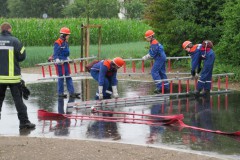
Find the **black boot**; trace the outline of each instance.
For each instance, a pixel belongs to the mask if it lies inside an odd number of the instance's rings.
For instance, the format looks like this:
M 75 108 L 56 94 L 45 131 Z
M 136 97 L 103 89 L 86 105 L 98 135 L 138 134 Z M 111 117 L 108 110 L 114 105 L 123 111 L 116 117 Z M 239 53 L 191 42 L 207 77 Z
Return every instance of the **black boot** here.
M 82 94 L 78 93 L 72 93 L 74 94 L 70 94 L 71 99 L 72 98 L 76 98 L 81 99 L 80 95 Z
M 203 95 L 205 97 L 209 97 L 210 95 L 210 90 L 204 90 Z
M 65 98 L 67 98 L 67 94 L 58 94 L 58 97 Z
M 19 129 L 21 130 L 22 129 L 35 129 L 35 127 L 36 125 L 30 122 L 26 122 L 28 123 L 20 123 Z
M 199 90 L 195 90 L 194 93 L 195 98 L 199 98 L 200 96 L 200 91 Z
M 164 89 L 164 94 L 169 94 L 170 92 L 170 90 L 168 89 Z

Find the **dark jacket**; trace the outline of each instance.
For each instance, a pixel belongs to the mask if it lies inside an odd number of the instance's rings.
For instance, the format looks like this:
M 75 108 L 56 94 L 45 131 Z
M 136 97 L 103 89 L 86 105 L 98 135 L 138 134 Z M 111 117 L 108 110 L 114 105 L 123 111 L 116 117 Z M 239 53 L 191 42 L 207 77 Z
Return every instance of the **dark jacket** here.
M 23 61 L 26 57 L 25 47 L 24 47 L 16 37 L 12 36 L 10 32 L 6 31 L 3 31 L 0 36 L 0 83 L 20 83 L 21 77 L 21 70 L 19 64 L 19 62 Z

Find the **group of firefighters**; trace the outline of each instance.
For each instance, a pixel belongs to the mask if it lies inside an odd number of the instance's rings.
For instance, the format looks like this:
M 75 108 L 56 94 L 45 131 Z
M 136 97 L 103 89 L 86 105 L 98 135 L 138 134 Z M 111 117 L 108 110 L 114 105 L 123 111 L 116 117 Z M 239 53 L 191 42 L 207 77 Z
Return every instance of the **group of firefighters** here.
M 212 73 L 215 57 L 212 47 L 213 46 L 211 41 L 206 40 L 202 44 L 198 44 L 194 45 L 191 41 L 185 41 L 182 45 L 183 49 L 187 51 L 190 55 L 192 60 L 191 63 L 191 74 L 194 78 L 198 78 L 198 76 L 201 72 L 201 75 L 198 81 L 197 89 L 194 93 L 197 97 L 203 89 L 205 95 L 210 93 Z M 117 70 L 123 66 L 125 62 L 121 57 L 117 57 L 112 60 L 108 60 L 108 59 L 100 61 L 92 66 L 90 69 L 90 73 L 94 80 L 98 81 L 98 90 L 96 94 L 96 99 L 102 100 L 103 99 L 110 99 L 112 94 L 114 98 L 118 98 L 119 96 L 117 89 Z M 155 60 L 151 70 L 151 74 L 154 81 L 162 80 L 167 79 L 165 64 L 166 60 L 166 55 L 163 47 L 154 37 L 155 33 L 151 30 L 145 32 L 145 37 L 148 42 L 150 42 L 150 48 L 148 54 L 142 57 L 143 61 L 151 58 Z M 61 61 L 65 60 L 69 60 L 69 50 L 67 42 L 70 34 L 70 30 L 65 27 L 60 30 L 61 37 L 54 43 L 54 55 L 53 57 L 56 63 L 60 64 L 58 66 L 60 71 L 59 75 L 62 76 L 61 69 Z M 169 93 L 169 84 L 167 80 L 163 83 L 157 83 L 155 91 L 153 92 L 157 94 L 162 93 L 162 89 L 164 89 L 164 93 Z M 71 96 L 73 94 L 77 95 L 74 90 L 71 77 L 67 77 L 66 80 L 68 90 Z M 58 92 L 59 96 L 63 95 L 63 80 L 62 78 L 58 80 Z M 64 63 L 65 72 L 65 76 L 69 76 L 69 72 L 68 70 L 67 63 Z M 202 73 L 201 70 L 201 63 L 203 60 L 203 66 Z M 164 85 L 164 87 L 161 86 Z
M 11 35 L 12 29 L 11 25 L 6 22 L 1 25 L 0 46 L 0 117 L 3 102 L 4 100 L 7 87 L 10 88 L 18 113 L 18 117 L 20 122 L 20 129 L 27 128 L 35 128 L 35 124 L 33 124 L 28 120 L 27 109 L 22 99 L 21 73 L 19 65 L 19 62 L 23 61 L 26 57 L 26 53 L 24 47 L 17 38 Z M 191 75 L 196 78 L 201 71 L 201 75 L 198 81 L 197 90 L 194 92 L 197 97 L 204 88 L 204 94 L 209 94 L 211 85 L 212 72 L 215 58 L 215 55 L 212 49 L 212 42 L 207 40 L 200 44 L 193 45 L 193 43 L 189 41 L 185 41 L 182 45 L 183 49 L 187 51 L 190 55 L 192 60 L 191 63 Z M 117 86 L 118 82 L 117 77 L 117 71 L 126 63 L 121 57 L 117 57 L 112 60 L 107 59 L 98 62 L 91 67 L 90 72 L 91 76 L 98 82 L 98 87 L 96 95 L 96 99 L 102 100 L 103 99 L 110 99 L 113 95 L 114 99 L 119 97 Z M 68 41 L 71 33 L 69 28 L 65 27 L 60 29 L 60 37 L 55 41 L 54 48 L 53 61 L 57 64 L 59 77 L 60 76 L 66 75 L 66 84 L 70 97 L 78 99 L 80 94 L 75 92 L 73 83 L 67 63 L 63 61 L 69 60 L 70 53 Z M 142 57 L 142 60 L 146 60 L 151 58 L 155 60 L 151 70 L 151 74 L 154 81 L 167 79 L 165 64 L 166 56 L 163 46 L 155 38 L 155 34 L 151 29 L 145 32 L 145 38 L 150 44 L 149 53 Z M 157 83 L 154 93 L 162 93 L 162 89 L 164 89 L 164 93 L 169 93 L 169 84 L 167 80 L 162 83 Z M 64 97 L 64 78 L 58 78 L 57 92 L 59 97 Z M 203 69 L 201 69 L 201 63 L 203 60 Z M 64 72 L 62 71 L 62 67 L 64 67 Z

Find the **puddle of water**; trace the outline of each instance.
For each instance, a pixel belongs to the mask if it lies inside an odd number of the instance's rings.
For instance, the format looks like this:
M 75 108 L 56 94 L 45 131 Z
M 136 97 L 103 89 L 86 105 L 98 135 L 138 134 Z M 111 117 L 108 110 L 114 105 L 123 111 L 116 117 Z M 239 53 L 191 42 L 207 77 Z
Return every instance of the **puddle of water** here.
M 70 119 L 60 120 L 44 120 L 38 119 L 37 110 L 42 109 L 52 112 L 63 113 L 76 113 L 75 109 L 71 107 L 67 107 L 67 102 L 77 102 L 82 100 L 77 99 L 61 99 L 56 96 L 56 82 L 50 82 L 48 83 L 39 83 L 28 85 L 31 92 L 29 100 L 25 102 L 28 107 L 28 112 L 30 120 L 37 125 L 34 131 L 23 133 L 19 133 L 18 126 L 18 122 L 16 110 L 9 92 L 9 90 L 5 99 L 2 110 L 2 118 L 0 121 L 0 135 L 26 135 L 34 137 L 53 137 L 60 136 L 65 138 L 88 139 L 99 139 L 107 141 L 114 141 L 142 145 L 149 145 L 159 147 L 169 147 L 186 150 L 195 151 L 208 154 L 217 154 L 231 157 L 232 158 L 240 158 L 240 137 L 233 137 L 204 132 L 191 129 L 168 126 L 153 126 L 141 124 L 135 124 L 111 122 L 107 122 L 84 120 L 83 121 Z M 161 115 L 184 114 L 183 120 L 185 124 L 212 130 L 219 130 L 227 132 L 231 132 L 240 131 L 240 116 L 239 118 L 240 110 L 238 106 L 240 102 L 238 91 L 234 93 L 210 96 L 210 99 L 200 98 L 198 101 L 193 98 L 180 98 L 182 99 L 173 98 L 165 101 L 147 105 L 137 105 L 129 107 L 125 107 L 111 108 L 115 111 Z M 145 95 L 152 95 L 155 86 L 153 84 L 144 82 L 137 82 L 119 81 L 119 92 L 122 97 L 131 97 Z M 74 82 L 75 88 L 77 92 L 81 92 L 83 100 L 92 100 L 94 99 L 97 86 L 96 82 L 92 80 L 82 80 Z M 90 110 L 78 110 L 78 114 L 90 114 Z

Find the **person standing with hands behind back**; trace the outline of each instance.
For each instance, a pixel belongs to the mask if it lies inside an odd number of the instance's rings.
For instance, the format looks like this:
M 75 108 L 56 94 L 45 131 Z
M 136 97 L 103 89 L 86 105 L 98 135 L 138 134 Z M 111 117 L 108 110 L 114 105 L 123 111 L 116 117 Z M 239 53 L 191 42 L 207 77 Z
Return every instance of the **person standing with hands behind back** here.
M 154 38 L 154 34 L 155 34 L 152 30 L 148 30 L 145 34 L 145 37 L 148 42 L 150 42 L 150 48 L 148 54 L 142 57 L 142 60 L 146 60 L 150 58 L 153 58 L 155 62 L 154 63 L 151 72 L 152 77 L 155 81 L 167 79 L 165 61 L 166 63 L 166 55 L 163 46 Z M 155 90 L 153 92 L 157 94 L 162 93 L 162 82 L 158 82 Z M 164 81 L 164 93 L 169 93 L 169 85 L 168 81 Z
M 12 33 L 12 27 L 9 23 L 5 22 L 1 25 L 0 46 L 0 112 L 2 107 L 7 87 L 9 87 L 16 107 L 17 111 L 18 118 L 20 122 L 19 126 L 20 130 L 25 129 L 33 129 L 35 128 L 35 124 L 31 123 L 29 120 L 27 112 L 27 108 L 23 101 L 22 96 L 21 74 L 21 70 L 19 65 L 19 61 L 20 62 L 24 61 L 26 57 L 26 53 L 25 48 L 16 37 L 12 36 L 11 31 Z
M 59 77 L 63 76 L 64 73 L 65 75 L 66 76 L 70 76 L 70 73 L 68 65 L 69 62 L 64 62 L 62 61 L 70 60 L 69 55 L 70 57 L 70 52 L 68 42 L 70 35 L 70 29 L 66 27 L 64 27 L 60 29 L 60 37 L 55 41 L 54 46 L 54 51 L 53 58 L 54 60 L 57 64 L 57 66 Z M 67 88 L 71 98 L 80 98 L 79 95 L 80 95 L 79 93 L 75 93 L 72 79 L 71 77 L 67 77 L 66 80 Z M 64 78 L 58 78 L 58 96 L 61 97 L 66 97 L 66 95 L 64 95 Z

